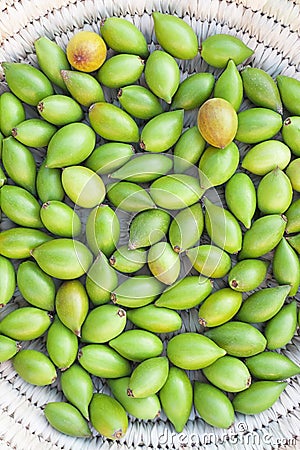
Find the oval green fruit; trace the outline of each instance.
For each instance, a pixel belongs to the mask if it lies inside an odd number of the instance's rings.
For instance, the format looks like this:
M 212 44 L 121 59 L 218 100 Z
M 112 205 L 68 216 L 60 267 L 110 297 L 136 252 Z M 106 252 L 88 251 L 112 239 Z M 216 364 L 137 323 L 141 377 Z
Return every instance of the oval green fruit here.
M 24 121 L 26 116 L 24 107 L 22 103 L 13 93 L 9 92 L 3 92 L 0 97 L 0 129 L 4 136 L 8 136 L 12 134 L 12 129 L 20 123 Z
M 139 364 L 131 373 L 128 385 L 127 395 L 131 397 L 138 398 L 144 398 L 154 394 L 161 390 L 165 383 L 167 379 L 169 371 L 169 362 L 167 356 L 159 356 L 146 359 Z
M 135 183 L 124 181 L 120 181 L 107 185 L 107 197 L 110 202 L 116 207 L 128 212 L 138 212 L 153 208 L 157 208 L 153 200 L 146 189 L 142 187 Z
M 209 366 L 202 369 L 205 376 L 208 380 L 210 382 L 220 389 L 227 392 L 237 392 L 242 391 L 246 389 L 250 386 L 251 382 L 251 376 L 247 367 L 241 360 L 235 357 L 226 355 L 220 358 L 213 363 Z
M 270 139 L 278 133 L 282 126 L 282 118 L 280 114 L 267 108 L 255 107 L 239 112 L 238 115 L 238 126 L 235 139 L 241 142 L 253 144 Z
M 51 402 L 47 403 L 44 409 L 44 413 L 47 420 L 51 425 L 55 429 L 64 434 L 69 436 L 84 437 L 91 437 L 92 434 L 90 430 L 87 422 L 82 416 L 78 410 L 72 405 L 66 402 Z
M 6 256 L 7 258 L 20 259 L 26 258 L 30 257 L 32 251 L 38 246 L 51 240 L 53 238 L 42 231 L 34 229 L 22 227 L 14 227 L 16 228 L 11 228 L 4 231 L 0 232 L 0 255 Z
M 240 172 L 236 172 L 225 185 L 225 197 L 227 205 L 229 209 L 234 215 L 246 228 L 250 228 L 252 219 L 255 213 L 257 201 L 256 196 L 256 190 L 252 180 L 246 173 Z
M 105 86 L 109 88 L 118 88 L 132 84 L 136 82 L 140 77 L 144 69 L 144 61 L 141 57 L 137 55 L 121 53 L 121 54 L 114 55 L 105 61 L 102 65 L 98 71 L 96 76 L 99 82 Z
M 190 248 L 199 242 L 201 236 L 204 228 L 204 218 L 202 210 L 200 203 L 195 203 L 195 204 L 178 212 L 176 216 L 172 220 L 169 230 L 169 240 L 172 247 L 175 252 L 180 253 Z
M 229 255 L 224 251 L 220 248 L 213 245 L 208 244 L 204 244 L 199 246 L 187 249 L 186 253 L 192 265 L 198 272 L 204 276 L 212 278 L 222 278 L 228 273 L 231 268 L 231 260 Z
M 103 343 L 115 338 L 122 333 L 126 325 L 126 311 L 123 309 L 115 305 L 108 304 L 106 305 L 102 305 L 95 308 L 88 313 L 83 324 L 81 332 L 81 337 L 84 342 L 95 343 Z
M 257 175 L 264 176 L 269 172 L 277 167 L 282 170 L 286 168 L 290 161 L 291 157 L 291 152 L 288 146 L 282 142 L 274 139 L 269 139 L 259 143 L 253 146 L 246 154 L 243 159 L 242 163 L 242 167 L 252 173 Z
M 140 362 L 150 358 L 157 357 L 162 353 L 163 349 L 163 344 L 160 338 L 153 333 L 145 330 L 133 329 L 125 331 L 110 341 L 109 345 L 122 356 L 127 359 L 133 361 Z
M 99 394 L 94 394 L 90 404 L 90 419 L 93 426 L 100 434 L 109 439 L 114 440 L 118 440 L 125 436 L 128 426 L 128 418 L 125 410 L 121 404 L 115 399 L 106 394 L 98 393 Z
M 69 198 L 77 205 L 84 208 L 92 208 L 99 204 L 104 200 L 106 191 L 104 183 L 99 175 L 86 167 L 80 166 L 71 166 L 64 169 L 62 173 L 62 184 L 65 191 Z
M 295 249 L 298 254 L 300 254 L 300 234 L 298 234 L 291 236 L 287 236 L 287 238 L 286 238 L 289 244 Z
M 18 186 L 6 185 L 1 188 L 1 208 L 5 215 L 16 224 L 26 227 L 35 228 L 42 228 L 43 224 L 41 221 L 39 212 L 40 210 L 40 206 L 36 198 L 29 192 L 25 189 Z
M 298 375 L 300 372 L 300 367 L 285 355 L 280 353 L 270 351 L 266 351 L 246 359 L 245 363 L 253 376 L 258 379 L 274 381 L 278 381 Z
M 134 147 L 128 144 L 116 142 L 109 142 L 99 146 L 95 148 L 91 154 L 85 162 L 85 166 L 99 174 L 109 174 L 113 172 L 123 166 L 134 154 Z
M 54 125 L 38 118 L 30 118 L 32 119 L 27 119 L 20 123 L 12 129 L 12 136 L 24 145 L 36 148 L 42 147 L 46 147 L 49 143 L 53 135 L 56 133 L 57 129 Z
M 139 119 L 150 119 L 155 116 L 163 112 L 163 108 L 159 100 L 150 90 L 143 86 L 139 85 L 130 85 L 124 87 L 118 91 L 117 97 L 121 105 L 126 112 Z
M 0 290 L 0 309 L 10 301 L 15 291 L 16 285 L 16 277 L 15 270 L 14 266 L 10 260 L 0 255 L 0 275 L 1 279 Z
M 78 355 L 78 361 L 83 368 L 92 375 L 105 378 L 119 378 L 124 376 L 128 376 L 131 372 L 131 367 L 129 361 L 123 357 L 113 349 L 104 344 L 88 344 L 81 348 Z
M 220 68 L 224 68 L 227 64 L 230 59 L 237 65 L 241 63 L 247 59 L 253 54 L 253 50 L 243 43 L 243 41 L 236 37 L 228 34 L 224 34 L 220 33 L 208 37 L 201 43 L 200 52 L 201 57 L 210 65 L 214 67 Z
M 89 247 L 95 255 L 98 255 L 99 250 L 108 257 L 115 249 L 119 240 L 120 234 L 120 225 L 118 217 L 114 210 L 107 205 L 101 204 L 97 206 L 89 213 L 86 224 L 86 238 Z
M 47 333 L 46 346 L 48 354 L 53 363 L 62 371 L 66 370 L 73 364 L 76 359 L 78 351 L 78 340 L 76 335 L 59 320 L 57 315 L 49 328 Z
M 300 192 L 300 183 L 298 173 L 299 175 L 300 165 L 300 158 L 296 158 L 287 165 L 285 173 L 289 177 L 292 187 L 294 191 Z
M 243 99 L 243 81 L 234 61 L 233 60 L 229 60 L 225 69 L 217 79 L 215 83 L 213 95 L 216 97 L 222 98 L 228 101 L 233 107 L 237 111 L 239 110 Z
M 39 102 L 37 108 L 39 113 L 46 121 L 58 126 L 64 126 L 71 123 L 80 121 L 83 117 L 83 112 L 79 104 L 72 98 L 66 95 L 56 94 L 45 98 Z
M 235 290 L 241 292 L 245 292 L 253 290 L 260 286 L 264 280 L 266 276 L 269 263 L 258 259 L 244 259 L 246 260 L 239 261 L 230 271 L 228 275 L 228 282 L 230 287 Z
M 119 285 L 111 294 L 111 299 L 114 303 L 131 308 L 139 307 L 144 306 L 153 302 L 159 295 L 164 289 L 165 285 L 156 278 L 152 276 L 146 275 L 137 275 L 128 278 Z
M 110 302 L 111 294 L 118 285 L 118 279 L 117 272 L 111 267 L 103 253 L 100 251 L 97 257 L 89 269 L 86 277 L 85 284 L 86 290 L 90 299 L 94 305 L 99 305 L 104 304 Z
M 242 294 L 233 290 L 230 288 L 223 288 L 214 292 L 207 297 L 200 307 L 198 314 L 199 320 L 200 325 L 207 327 L 213 327 L 224 324 L 224 323 L 229 321 L 236 314 L 240 307 L 242 303 Z
M 178 109 L 191 110 L 195 108 L 199 108 L 210 96 L 212 92 L 215 80 L 214 81 L 214 76 L 210 73 L 206 73 L 196 73 L 188 76 L 180 83 L 178 88 L 172 100 L 171 107 L 172 110 Z
M 177 312 L 167 308 L 159 307 L 155 305 L 150 304 L 143 307 L 135 308 L 127 311 L 127 316 L 130 321 L 137 327 L 141 328 L 154 333 L 168 333 L 177 331 L 181 328 L 182 324 L 182 320 L 180 316 Z
M 132 220 L 129 227 L 129 240 L 128 249 L 133 250 L 145 247 L 149 247 L 162 240 L 167 234 L 170 222 L 170 215 L 166 211 L 158 209 L 153 209 L 151 210 L 143 211 L 136 215 Z
M 98 82 L 95 77 L 87 73 L 77 71 L 73 70 L 61 70 L 60 74 L 67 88 L 74 100 L 83 106 L 88 107 L 97 102 L 105 101 L 103 90 L 101 86 Z
M 280 214 L 285 212 L 291 204 L 293 195 L 293 191 L 291 183 L 288 177 L 282 170 L 277 167 L 263 177 L 260 181 L 257 188 L 257 203 L 258 207 L 263 214 Z
M 300 120 L 298 116 L 293 116 L 289 117 L 284 120 L 281 132 L 282 132 L 282 137 L 285 144 L 288 145 L 294 155 L 299 156 L 300 156 L 300 141 L 299 137 L 300 131 Z
M 118 247 L 109 259 L 109 262 L 112 267 L 119 272 L 126 273 L 131 273 L 135 272 L 139 270 L 144 266 L 147 261 L 147 250 L 142 248 L 130 250 L 126 244 L 122 246 Z
M 281 285 L 290 285 L 291 287 L 289 294 L 291 297 L 297 294 L 300 283 L 300 267 L 299 258 L 297 254 L 285 238 L 282 238 L 276 248 L 274 252 L 272 264 L 272 271 L 276 281 Z
M 62 186 L 61 177 L 61 169 L 51 169 L 46 167 L 46 161 L 44 161 L 40 167 L 37 173 L 36 182 L 36 186 L 37 194 L 42 203 L 44 203 L 50 200 L 63 201 L 65 194 L 64 190 Z
M 17 373 L 22 378 L 27 382 L 34 385 L 41 386 L 49 385 L 53 383 L 56 379 L 57 375 L 55 367 L 48 357 L 40 351 L 27 349 L 19 351 L 13 358 L 13 366 Z
M 168 242 L 158 242 L 150 247 L 147 259 L 148 263 L 148 267 L 151 273 L 161 282 L 167 285 L 171 285 L 178 279 L 180 272 L 181 265 L 178 253 L 176 253 Z
M 16 341 L 6 336 L 2 335 L 0 335 L 0 363 L 7 361 L 16 355 L 19 350 L 20 352 L 21 346 L 17 341 Z
M 22 341 L 22 340 L 26 341 L 35 339 L 43 335 L 47 330 L 51 324 L 52 316 L 46 311 L 33 307 L 29 306 L 19 308 L 8 313 L 1 321 L 1 333 L 13 339 Z
M 296 115 L 300 115 L 299 101 L 300 95 L 300 83 L 298 79 L 288 76 L 282 75 L 278 75 L 276 78 L 278 88 L 280 93 L 281 99 L 285 107 L 291 114 Z
M 201 135 L 196 125 L 189 128 L 182 133 L 177 142 L 173 150 L 174 160 L 173 164 L 175 173 L 183 173 L 194 165 L 198 162 L 205 148 L 206 143 L 204 139 Z
M 283 306 L 276 315 L 269 320 L 266 325 L 264 330 L 264 334 L 267 340 L 267 349 L 272 350 L 277 349 L 283 347 L 290 342 L 294 335 L 297 327 L 297 304 L 295 300 L 294 300 L 289 303 Z
M 79 216 L 75 210 L 65 203 L 55 200 L 50 200 L 45 202 L 40 209 L 40 217 L 45 228 L 52 233 L 58 236 L 69 238 L 78 236 L 81 232 L 81 221 Z
M 114 179 L 125 180 L 138 183 L 143 183 L 153 181 L 161 176 L 166 174 L 172 169 L 173 163 L 172 159 L 165 155 L 157 154 L 136 154 L 131 159 L 118 169 L 110 174 L 109 177 Z
M 287 220 L 286 232 L 290 234 L 291 233 L 296 233 L 300 231 L 300 218 L 299 214 L 300 210 L 300 199 L 297 199 L 292 203 L 285 213 L 285 218 L 286 216 Z

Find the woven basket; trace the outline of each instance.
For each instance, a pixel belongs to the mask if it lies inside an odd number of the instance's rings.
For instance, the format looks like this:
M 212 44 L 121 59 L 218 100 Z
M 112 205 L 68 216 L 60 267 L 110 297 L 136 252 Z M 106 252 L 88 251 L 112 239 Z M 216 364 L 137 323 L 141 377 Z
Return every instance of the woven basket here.
M 1 0 L 0 30 L 1 36 L 0 61 L 22 61 L 36 65 L 33 42 L 43 35 L 55 40 L 63 49 L 74 32 L 83 29 L 98 31 L 101 18 L 113 16 L 121 16 L 134 23 L 144 34 L 152 50 L 156 43 L 151 15 L 154 10 L 177 15 L 190 24 L 198 35 L 199 43 L 208 36 L 218 33 L 227 33 L 241 38 L 254 52 L 251 62 L 254 66 L 262 68 L 274 77 L 280 73 L 300 79 L 300 0 L 169 0 L 131 0 Z M 73 438 L 59 433 L 48 424 L 43 413 L 43 406 L 50 401 L 61 401 L 63 396 L 58 382 L 50 387 L 39 387 L 30 385 L 17 376 L 10 362 L 0 364 L 0 450 L 10 449 L 23 450 L 100 450 L 155 449 L 159 448 L 176 449 L 204 447 L 209 450 L 220 449 L 268 449 L 279 448 L 300 449 L 300 402 L 299 377 L 293 377 L 279 399 L 271 409 L 254 416 L 236 415 L 235 425 L 229 430 L 216 429 L 205 423 L 193 410 L 183 433 L 177 435 L 163 413 L 160 418 L 145 422 L 130 417 L 129 430 L 121 442 L 113 442 L 95 434 L 92 439 Z M 212 70 L 199 56 L 192 61 L 179 61 L 182 77 L 194 72 Z M 300 365 L 300 337 L 295 335 L 291 343 L 280 351 Z M 183 331 L 194 331 L 198 329 L 197 314 L 183 312 Z M 25 303 L 17 291 L 15 297 L 5 308 L 3 315 Z M 28 344 L 27 348 L 43 349 L 45 344 L 42 338 Z M 186 114 L 185 127 L 195 124 L 195 111 Z M 95 390 L 109 392 L 99 378 L 95 383 Z M 247 150 L 247 145 L 240 145 L 241 154 Z M 7 226 L 5 218 L 0 225 L 0 230 Z M 273 281 L 270 277 L 265 285 L 271 286 Z M 0 93 L 7 89 L 3 82 Z M 195 374 L 191 371 L 190 376 L 194 378 Z M 248 106 L 246 101 L 241 108 Z M 212 71 L 217 76 L 219 71 Z

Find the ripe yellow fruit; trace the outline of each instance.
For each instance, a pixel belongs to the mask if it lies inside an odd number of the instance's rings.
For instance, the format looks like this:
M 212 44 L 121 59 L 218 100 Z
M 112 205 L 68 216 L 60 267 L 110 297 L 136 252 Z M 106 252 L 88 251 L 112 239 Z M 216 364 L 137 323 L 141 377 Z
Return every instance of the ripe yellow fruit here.
M 66 52 L 69 63 L 77 70 L 84 72 L 91 72 L 99 69 L 106 59 L 107 51 L 106 45 L 104 41 L 96 32 L 88 31 L 82 31 L 75 34 L 69 41 L 67 45 Z

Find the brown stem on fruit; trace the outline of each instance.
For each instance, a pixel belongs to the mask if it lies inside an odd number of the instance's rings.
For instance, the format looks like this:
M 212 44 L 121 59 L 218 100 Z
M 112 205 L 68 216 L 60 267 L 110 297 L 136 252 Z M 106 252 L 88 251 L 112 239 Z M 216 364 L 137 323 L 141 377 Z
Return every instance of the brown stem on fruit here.
M 233 288 L 237 288 L 238 286 L 238 282 L 236 280 L 232 280 L 231 283 L 231 284 Z
M 130 397 L 134 397 L 132 390 L 129 388 L 127 390 L 127 395 Z
M 12 129 L 11 133 L 13 137 L 16 137 L 18 133 L 17 130 L 17 128 L 16 127 L 12 128 Z
M 109 260 L 110 265 L 114 266 L 116 262 L 116 258 L 113 256 L 111 256 Z
M 119 308 L 117 312 L 117 314 L 119 317 L 123 317 L 127 315 L 126 314 L 125 310 L 124 310 L 121 308 Z
M 111 296 L 110 297 L 112 302 L 115 303 L 117 302 L 117 297 L 115 293 L 111 293 Z
M 203 318 L 199 318 L 198 321 L 201 326 L 206 327 L 207 325 L 207 321 Z
M 180 253 L 181 249 L 178 245 L 175 245 L 173 248 L 173 249 L 175 252 L 176 253 Z
M 122 94 L 122 89 L 120 88 L 117 94 L 117 98 L 120 98 Z

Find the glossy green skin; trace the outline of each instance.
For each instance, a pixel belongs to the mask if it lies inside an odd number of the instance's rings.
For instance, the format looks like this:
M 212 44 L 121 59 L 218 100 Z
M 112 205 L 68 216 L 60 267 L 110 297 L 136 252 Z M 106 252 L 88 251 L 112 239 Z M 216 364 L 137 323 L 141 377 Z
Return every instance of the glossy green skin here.
M 12 298 L 15 291 L 16 285 L 16 278 L 15 269 L 11 261 L 3 256 L 0 256 L 0 276 L 1 280 L 0 289 L 0 308 L 7 304 Z
M 64 199 L 65 193 L 62 186 L 61 177 L 61 169 L 51 169 L 46 167 L 46 162 L 44 161 L 40 167 L 37 173 L 36 182 L 36 188 L 39 199 L 44 203 L 50 200 L 62 201 Z
M 90 299 L 94 305 L 99 305 L 104 304 L 109 302 L 111 297 L 111 292 L 117 287 L 118 283 L 118 278 L 117 273 L 109 264 L 104 254 L 100 252 L 97 257 L 91 266 L 87 273 L 85 284 L 86 290 Z
M 174 173 L 183 173 L 198 162 L 205 148 L 206 143 L 204 139 L 200 133 L 197 126 L 193 126 L 183 132 L 176 143 L 173 151 L 174 159 Z
M 177 433 L 181 433 L 190 415 L 193 404 L 193 388 L 190 380 L 185 371 L 176 367 L 170 367 L 168 377 L 164 385 L 160 391 L 159 395 L 163 411 L 164 411 L 167 417 L 173 425 Z
M 299 156 L 300 156 L 300 141 L 299 137 L 300 133 L 300 118 L 297 116 L 291 116 L 286 119 L 283 123 L 282 130 L 282 137 L 285 144 L 288 145 L 294 155 Z
M 85 162 L 85 166 L 98 173 L 99 174 L 108 174 L 113 172 L 123 166 L 131 158 L 134 153 L 134 147 L 128 144 L 114 142 L 110 142 L 99 146 L 95 148 L 89 157 Z
M 293 195 L 293 191 L 291 183 L 287 175 L 279 168 L 275 168 L 261 179 L 257 188 L 257 203 L 258 207 L 263 214 L 280 214 L 285 212 L 291 204 Z
M 230 271 L 228 275 L 228 282 L 230 287 L 235 290 L 241 292 L 245 292 L 253 290 L 260 286 L 264 280 L 266 276 L 269 263 L 261 260 L 255 259 L 247 259 L 238 262 Z
M 44 413 L 47 420 L 53 428 L 64 434 L 69 436 L 84 437 L 91 437 L 92 434 L 90 430 L 87 422 L 82 416 L 78 410 L 72 405 L 66 402 L 51 402 L 47 404 L 44 409 Z
M 226 34 L 220 34 L 213 35 L 208 37 L 202 42 L 200 52 L 201 56 L 208 64 L 218 68 L 224 68 L 227 64 L 230 59 L 237 65 L 241 63 L 248 58 L 253 54 L 253 50 L 248 47 L 237 37 Z
M 12 362 L 15 370 L 22 379 L 31 384 L 39 386 L 43 386 L 52 384 L 56 380 L 57 375 L 55 367 L 49 358 L 44 354 L 36 350 L 20 350 L 14 357 Z
M 49 96 L 45 98 L 38 104 L 37 108 L 39 113 L 46 121 L 58 126 L 63 126 L 71 123 L 80 121 L 83 117 L 83 112 L 79 104 L 73 99 L 65 95 L 55 94 L 56 95 Z
M 148 266 L 150 271 L 158 280 L 167 285 L 171 285 L 178 279 L 180 272 L 181 265 L 178 253 L 176 253 L 168 242 L 158 242 L 150 247 L 148 254 Z
M 288 146 L 282 142 L 274 139 L 270 139 L 259 143 L 252 147 L 246 154 L 242 162 L 242 167 L 247 170 L 254 174 L 262 176 L 266 175 L 269 172 L 277 167 L 282 170 L 286 168 L 290 161 L 291 157 L 291 152 Z
M 110 17 L 101 22 L 100 27 L 101 35 L 109 47 L 120 53 L 136 54 L 142 57 L 147 57 L 149 53 L 146 40 L 142 32 L 132 23 L 121 17 Z
M 151 304 L 146 306 L 132 309 L 127 311 L 127 316 L 130 321 L 137 327 L 150 331 L 154 333 L 168 333 L 177 331 L 181 328 L 182 324 L 182 320 L 180 316 L 177 312 L 167 308 L 159 307 Z
M 53 88 L 48 78 L 39 70 L 31 65 L 24 63 L 12 63 L 4 62 L 2 65 L 5 74 L 5 78 L 9 88 L 20 100 L 30 105 L 35 106 L 44 98 L 54 93 Z
M 2 157 L 2 162 L 7 175 L 18 185 L 26 189 L 32 194 L 36 194 L 36 162 L 30 150 L 11 136 L 3 140 Z
M 34 307 L 29 306 L 27 307 L 22 307 L 12 311 L 3 318 L 1 322 L 0 333 L 16 340 L 25 341 L 35 339 L 43 335 L 49 327 L 52 319 L 48 312 Z
M 227 352 L 230 356 L 245 357 L 252 356 L 265 350 L 266 344 L 266 340 L 263 334 L 255 327 L 249 324 L 237 321 L 232 321 L 215 328 L 212 328 L 205 332 L 205 336 L 209 337 Z
M 285 172 L 286 174 L 289 178 L 292 185 L 293 190 L 299 192 L 300 192 L 300 183 L 298 175 L 299 174 L 300 166 L 300 158 L 297 158 L 292 161 L 291 161 L 287 167 Z
M 69 280 L 77 278 L 87 272 L 92 263 L 92 254 L 88 248 L 81 242 L 68 238 L 58 238 L 42 244 L 34 249 L 31 254 L 43 271 L 49 275 L 64 280 Z
M 222 98 L 228 101 L 232 105 L 236 112 L 238 111 L 241 105 L 243 98 L 243 84 L 241 76 L 233 60 L 229 60 L 225 69 L 218 78 L 215 83 L 213 95 L 216 97 Z
M 171 104 L 172 99 L 179 86 L 180 80 L 180 71 L 176 61 L 170 54 L 160 50 L 154 50 L 147 59 L 144 72 L 146 82 L 150 90 L 158 97 L 164 100 L 166 103 Z
M 241 142 L 253 144 L 270 139 L 278 133 L 282 126 L 282 118 L 280 114 L 267 108 L 255 107 L 238 113 L 238 127 L 235 139 Z
M 162 240 L 166 235 L 168 231 L 171 219 L 170 215 L 166 211 L 158 209 L 152 209 L 140 213 L 133 218 L 130 224 L 129 231 L 129 249 L 132 250 L 139 248 L 148 247 Z
M 207 277 L 214 278 L 222 278 L 228 273 L 231 268 L 231 260 L 229 255 L 218 247 L 209 244 L 205 245 L 206 244 L 194 247 L 187 250 L 186 253 L 193 267 L 201 274 Z
M 94 394 L 90 405 L 90 419 L 93 426 L 100 434 L 109 439 L 115 440 L 116 439 L 121 439 L 126 433 L 128 426 L 128 418 L 125 410 L 117 400 L 103 393 Z
M 297 327 L 297 304 L 295 300 L 282 307 L 280 311 L 273 317 L 270 320 L 266 325 L 264 332 L 265 336 L 267 340 L 267 347 L 270 351 L 284 346 L 290 342 L 294 335 Z
M 57 368 L 63 371 L 70 367 L 76 359 L 78 351 L 78 341 L 77 336 L 58 319 L 57 315 L 48 330 L 46 342 L 46 346 L 48 354 L 50 358 Z
M 256 197 L 256 190 L 254 185 L 250 177 L 246 173 L 238 172 L 233 175 L 228 181 L 225 186 L 225 197 L 227 205 L 229 209 L 234 215 L 246 228 L 250 228 L 252 219 L 256 210 L 256 206 L 257 202 Z
M 225 355 L 226 351 L 213 342 L 212 340 L 201 334 L 190 332 L 186 332 L 173 337 L 168 341 L 167 348 L 167 355 L 171 363 L 180 368 L 188 370 L 197 370 L 208 366 L 218 359 Z
M 140 362 L 146 360 L 150 358 L 157 357 L 162 354 L 163 348 L 163 344 L 160 338 L 154 334 L 150 332 L 145 330 L 134 329 L 132 330 L 125 331 L 115 338 L 110 341 L 109 345 L 122 356 L 127 359 L 131 361 Z M 138 347 L 136 344 L 138 341 Z
M 124 377 L 117 379 L 109 379 L 108 382 L 109 387 L 113 395 L 121 404 L 129 414 L 139 419 L 146 420 L 150 420 L 154 419 L 159 416 L 161 408 L 160 403 L 158 396 L 154 394 L 144 398 L 137 398 L 129 397 L 127 394 L 128 385 L 130 377 Z
M 106 86 L 110 88 L 118 88 L 132 84 L 136 82 L 140 77 L 144 69 L 144 60 L 139 57 L 140 56 L 129 54 L 117 54 L 106 60 L 103 64 L 98 71 L 96 76 L 99 82 Z
M 288 243 L 295 249 L 298 254 L 300 254 L 300 234 L 299 234 L 292 236 L 288 236 L 287 239 Z
M 198 413 L 203 420 L 209 424 L 215 427 L 228 429 L 234 423 L 234 410 L 231 402 L 227 396 L 220 390 L 216 387 L 210 384 L 195 381 L 194 386 L 194 404 Z
M 0 363 L 7 361 L 16 355 L 16 354 L 20 349 L 21 347 L 19 343 L 14 340 L 10 338 L 3 335 L 0 335 Z
M 7 136 L 11 135 L 12 129 L 25 120 L 25 112 L 24 107 L 20 100 L 16 96 L 10 92 L 4 92 L 0 97 L 0 129 L 4 136 Z
M 166 289 L 155 302 L 155 305 L 159 307 L 165 307 L 171 309 L 180 310 L 189 309 L 198 305 L 206 298 L 210 295 L 212 288 L 212 284 L 208 278 L 199 276 L 187 276 Z
M 266 215 L 255 220 L 244 235 L 242 248 L 239 254 L 239 259 L 252 258 L 257 258 L 267 253 L 275 248 L 283 236 L 286 225 L 286 221 L 280 214 L 272 214 L 270 215 Z
M 166 286 L 154 277 L 146 275 L 136 275 L 128 278 L 120 284 L 118 286 L 111 294 L 111 298 L 114 303 L 131 308 L 139 307 L 144 306 L 153 302 L 161 293 Z
M 283 380 L 287 378 L 292 377 L 300 373 L 300 367 L 287 357 L 283 354 L 269 351 L 270 352 L 263 352 L 259 354 L 246 359 L 245 363 L 252 375 L 256 378 L 264 380 L 277 381 Z
M 99 204 L 104 200 L 106 191 L 105 186 L 101 177 L 91 170 L 82 166 L 71 166 L 64 169 L 62 173 L 62 185 L 67 196 L 77 205 L 84 208 L 92 208 Z
M 300 232 L 300 199 L 297 199 L 292 203 L 285 213 L 287 220 L 286 232 L 289 233 L 295 233 Z
M 43 204 L 40 210 L 40 215 L 43 225 L 52 233 L 58 236 L 65 237 L 69 238 L 78 236 L 81 232 L 81 223 L 80 218 L 74 209 L 68 205 L 62 202 L 54 200 L 50 200 Z
M 109 262 L 112 267 L 119 272 L 126 273 L 133 273 L 141 269 L 145 264 L 147 260 L 147 250 L 143 249 L 144 248 L 134 250 L 130 250 L 126 244 L 122 246 L 117 248 L 114 252 L 109 259 Z
M 164 385 L 167 379 L 169 371 L 169 362 L 167 356 L 161 356 L 159 357 L 149 358 L 141 362 L 132 372 L 129 381 L 127 394 L 135 398 L 144 398 L 154 394 L 158 392 Z
M 212 92 L 215 83 L 214 76 L 210 73 L 197 73 L 188 76 L 181 82 L 172 100 L 171 106 L 172 110 L 177 109 L 191 110 L 200 107 L 210 96 Z
M 205 300 L 200 307 L 198 314 L 199 320 L 200 325 L 207 327 L 213 327 L 221 325 L 227 322 L 236 314 L 240 307 L 242 303 L 242 294 L 233 290 L 230 288 L 223 288 L 211 294 Z
M 280 93 L 281 99 L 286 109 L 293 115 L 300 115 L 300 108 L 299 104 L 300 92 L 300 81 L 295 78 L 287 76 L 282 75 L 278 75 L 276 78 L 278 88 Z
M 109 184 L 107 186 L 107 197 L 110 202 L 115 206 L 120 209 L 128 212 L 138 212 L 156 207 L 154 202 L 146 190 L 137 184 L 135 183 L 124 181 L 120 181 L 115 183 Z
M 272 268 L 273 274 L 276 280 L 280 284 L 287 284 L 291 286 L 291 289 L 289 293 L 291 297 L 297 294 L 300 283 L 300 267 L 299 258 L 295 250 L 291 247 L 286 239 L 282 238 L 275 250 L 272 263 Z
M 139 85 L 130 85 L 124 87 L 120 89 L 117 95 L 119 101 L 124 110 L 133 116 L 137 118 L 146 120 L 151 118 L 163 112 L 163 108 L 160 102 L 156 96 L 148 89 L 143 86 Z
M 45 310 L 50 311 L 54 311 L 54 304 L 56 288 L 53 279 L 39 268 L 39 266 L 33 261 L 24 261 L 19 266 L 17 272 L 17 283 L 19 291 L 26 301 L 32 305 Z
M 251 376 L 247 367 L 241 360 L 235 357 L 226 355 L 219 359 L 209 366 L 202 369 L 205 376 L 209 381 L 217 387 L 227 392 L 237 392 L 242 391 L 248 388 L 251 383 Z
M 43 147 L 47 146 L 50 140 L 57 130 L 55 126 L 47 122 L 37 118 L 25 120 L 12 129 L 12 134 L 18 141 L 27 146 L 36 148 Z
M 42 244 L 52 240 L 52 238 L 44 232 L 39 230 L 22 227 L 16 227 L 0 232 L 0 254 L 9 258 L 17 259 L 21 259 L 30 257 L 31 253 L 34 249 Z
M 163 175 L 165 175 L 172 169 L 173 163 L 172 159 L 165 155 L 157 154 L 142 154 L 140 155 L 136 155 L 133 157 L 121 167 L 117 170 L 109 175 L 111 178 L 130 181 L 140 183 L 149 182 L 154 180 L 158 178 Z
M 61 89 L 66 90 L 66 87 L 63 79 L 61 75 L 61 70 L 66 70 L 71 69 L 65 53 L 61 47 L 52 40 L 43 35 L 34 42 L 35 51 L 37 56 L 38 64 L 41 69 L 51 82 L 55 84 L 61 88 Z M 51 64 L 48 62 L 51 61 Z
M 173 219 L 170 226 L 169 231 L 169 240 L 172 247 L 178 254 L 190 248 L 196 244 L 199 240 L 202 234 L 204 227 L 204 218 L 201 206 L 198 202 L 188 208 L 181 210 Z
M 243 81 L 244 93 L 253 104 L 266 108 L 270 109 L 281 114 L 282 114 L 282 104 L 280 94 L 277 86 L 274 80 L 268 73 L 261 69 L 249 66 L 245 68 L 241 71 L 241 76 Z
M 246 390 L 237 394 L 232 401 L 235 411 L 246 414 L 258 414 L 263 411 L 269 408 L 276 402 L 288 383 L 284 382 L 279 383 L 272 381 L 256 381 Z
M 136 123 L 129 114 L 115 105 L 103 102 L 96 102 L 89 107 L 89 120 L 93 129 L 97 132 L 96 133 L 105 139 L 112 141 L 125 142 L 123 143 L 138 142 L 139 140 L 139 130 Z
M 253 293 L 246 298 L 243 303 L 237 315 L 237 319 L 244 322 L 255 323 L 259 323 L 264 322 L 270 319 L 277 314 L 282 307 L 286 298 L 289 295 L 291 287 L 288 285 L 283 285 L 270 288 L 265 288 Z
M 25 189 L 18 186 L 6 185 L 1 188 L 1 208 L 5 215 L 16 224 L 24 227 L 37 228 L 42 228 L 43 224 L 40 218 L 40 205 L 35 197 Z
M 81 348 L 78 357 L 79 363 L 86 371 L 95 376 L 107 378 L 119 378 L 124 376 L 128 376 L 131 372 L 131 367 L 129 362 L 113 349 L 104 344 L 90 344 Z
M 89 405 L 93 395 L 94 388 L 92 379 L 90 375 L 78 364 L 74 363 L 71 367 L 61 373 L 60 380 L 62 391 L 67 400 L 75 406 L 81 413 L 86 419 L 89 419 Z
M 99 250 L 109 257 L 116 247 L 120 236 L 120 225 L 118 217 L 112 208 L 104 204 L 95 207 L 90 213 L 87 219 L 86 226 L 86 238 L 89 247 L 96 256 L 99 252 Z
M 126 325 L 126 311 L 115 305 L 108 304 L 106 305 L 99 306 L 89 312 L 83 324 L 81 333 L 83 341 L 91 343 L 103 343 L 115 338 L 122 333 Z
M 93 103 L 105 101 L 104 93 L 101 86 L 98 82 L 95 77 L 87 73 L 77 71 L 73 70 L 62 70 L 61 73 L 62 78 L 68 90 L 73 98 L 80 104 L 86 107 L 90 107 Z

